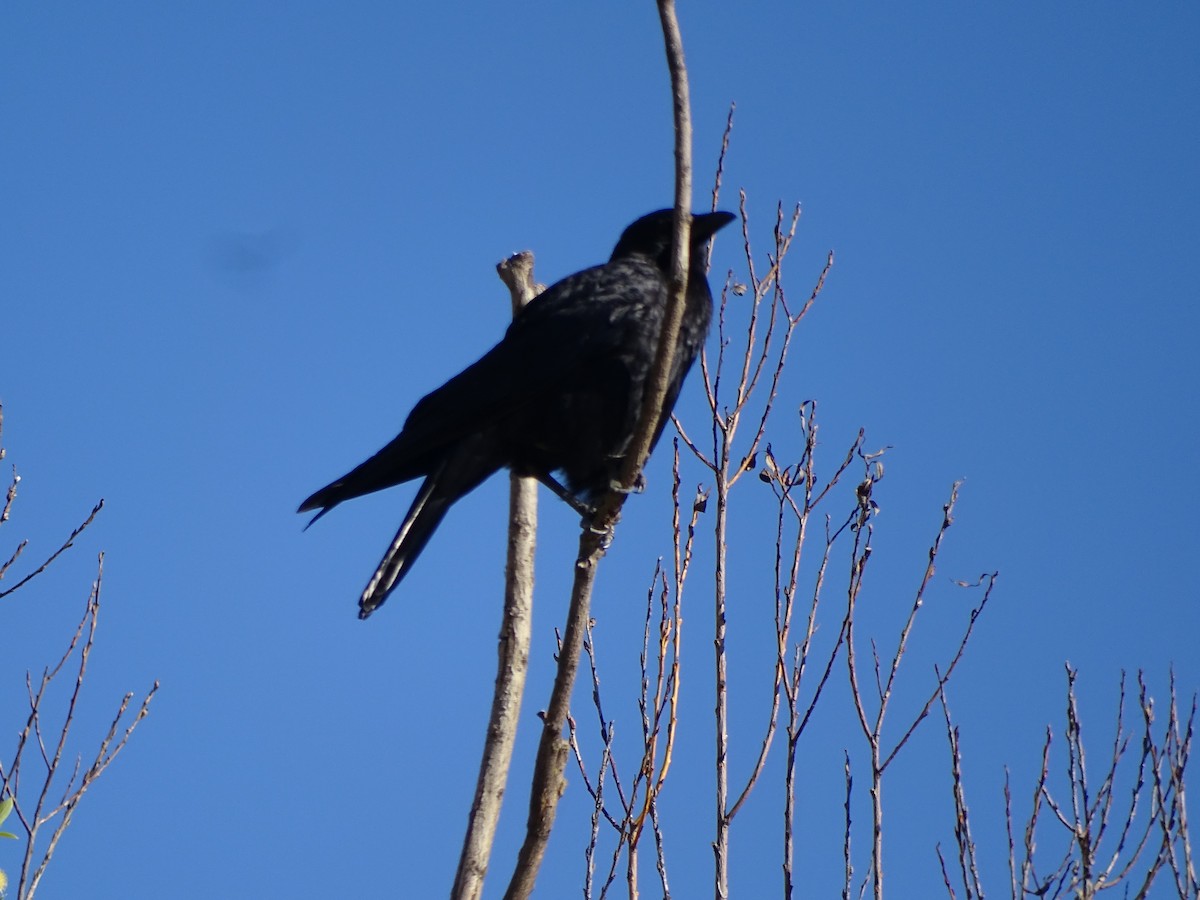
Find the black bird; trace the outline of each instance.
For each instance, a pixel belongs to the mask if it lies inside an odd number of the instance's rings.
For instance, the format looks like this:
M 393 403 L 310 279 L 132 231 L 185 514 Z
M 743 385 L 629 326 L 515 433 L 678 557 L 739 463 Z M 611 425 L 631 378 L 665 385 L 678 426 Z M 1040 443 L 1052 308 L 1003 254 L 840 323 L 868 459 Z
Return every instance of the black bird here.
M 673 211 L 663 210 L 642 217 L 624 230 L 608 263 L 570 275 L 541 293 L 515 318 L 502 340 L 479 360 L 416 404 L 399 435 L 371 458 L 302 502 L 299 512 L 319 509 L 314 522 L 338 503 L 420 477 L 425 479 L 397 534 L 361 596 L 359 618 L 368 617 L 404 577 L 451 505 L 502 467 L 558 487 L 551 473 L 562 472 L 575 506 L 587 508 L 614 483 L 636 426 L 668 299 L 673 242 Z M 735 217 L 726 211 L 693 215 L 691 230 L 691 262 L 685 312 L 655 441 L 659 438 L 686 375 L 706 337 L 712 314 L 712 297 L 706 277 L 703 248 L 712 236 Z

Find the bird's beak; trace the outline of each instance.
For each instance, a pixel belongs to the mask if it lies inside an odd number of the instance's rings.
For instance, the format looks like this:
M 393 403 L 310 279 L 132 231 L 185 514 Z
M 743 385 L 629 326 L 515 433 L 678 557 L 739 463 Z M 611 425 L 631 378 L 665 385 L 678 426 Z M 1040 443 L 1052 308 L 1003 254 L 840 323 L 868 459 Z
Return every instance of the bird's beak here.
M 691 234 L 691 242 L 694 246 L 698 246 L 706 242 L 719 230 L 737 218 L 734 214 L 722 211 L 693 215 Z

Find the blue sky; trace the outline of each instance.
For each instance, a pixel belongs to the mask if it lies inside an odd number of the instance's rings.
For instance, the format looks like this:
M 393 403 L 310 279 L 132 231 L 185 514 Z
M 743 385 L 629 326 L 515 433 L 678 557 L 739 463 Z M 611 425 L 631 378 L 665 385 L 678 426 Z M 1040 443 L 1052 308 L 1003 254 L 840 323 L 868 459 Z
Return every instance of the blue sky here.
M 82 805 L 44 884 L 45 896 L 239 897 L 436 896 L 447 892 L 470 799 L 494 665 L 503 545 L 504 479 L 494 479 L 459 505 L 389 605 L 366 624 L 355 620 L 355 598 L 412 494 L 406 487 L 347 505 L 304 534 L 296 503 L 390 439 L 415 401 L 488 348 L 504 329 L 509 302 L 492 266 L 511 251 L 532 248 L 545 282 L 605 259 L 625 223 L 672 200 L 670 102 L 653 3 L 425 6 L 241 3 L 6 6 L 0 14 L 0 379 L 5 446 L 23 481 L 0 551 L 29 536 L 31 558 L 50 552 L 101 496 L 107 508 L 72 553 L 36 584 L 4 601 L 0 712 L 10 734 L 22 717 L 23 671 L 47 663 L 83 604 L 99 550 L 106 551 L 105 608 L 80 735 L 103 729 L 119 694 L 163 681 L 151 718 Z M 1173 664 L 1184 695 L 1200 687 L 1191 513 L 1200 503 L 1192 468 L 1200 427 L 1196 259 L 1200 259 L 1200 12 L 1189 4 L 833 5 L 693 2 L 681 9 L 694 101 L 698 206 L 703 206 L 729 102 L 738 104 L 725 185 L 746 190 L 761 250 L 777 200 L 805 208 L 787 278 L 799 297 L 833 248 L 837 265 L 797 341 L 780 403 L 819 399 L 825 459 L 837 457 L 862 425 L 870 447 L 889 445 L 866 624 L 885 642 L 917 584 L 952 481 L 967 479 L 910 669 L 912 702 L 951 646 L 971 599 L 949 583 L 999 569 L 999 588 L 952 689 L 988 880 L 1004 887 L 1000 784 L 1007 764 L 1018 786 L 1032 779 L 1044 726 L 1061 721 L 1063 660 L 1081 668 L 1085 724 L 1106 740 L 1119 671 L 1145 668 L 1160 697 Z M 687 625 L 687 746 L 663 802 L 676 823 L 670 860 L 676 896 L 704 896 L 711 878 L 709 604 L 698 575 Z M 646 495 L 632 498 L 597 588 L 596 617 L 610 636 L 614 715 L 633 733 L 637 708 L 617 699 L 635 656 L 628 643 L 655 554 L 666 552 L 668 471 L 659 453 Z M 886 867 L 896 896 L 934 896 L 939 884 L 932 844 L 952 842 L 943 736 L 928 727 L 890 787 Z M 575 541 L 575 516 L 544 499 L 532 679 L 490 891 L 501 889 L 524 821 L 524 793 Z M 841 751 L 866 752 L 842 698 L 833 697 L 801 755 L 807 809 L 798 865 L 821 897 L 836 891 Z M 750 765 L 764 708 L 763 600 L 749 551 L 741 596 L 732 597 L 736 768 Z M 733 833 L 733 880 L 741 897 L 778 889 L 778 768 Z M 541 882 L 541 897 L 578 896 L 587 810 L 574 775 Z M 685 422 L 704 419 L 696 377 L 679 406 Z M 740 260 L 733 239 L 717 245 L 714 280 Z M 0 867 L 14 871 L 16 855 L 0 845 Z M 751 547 L 762 522 L 738 524 Z

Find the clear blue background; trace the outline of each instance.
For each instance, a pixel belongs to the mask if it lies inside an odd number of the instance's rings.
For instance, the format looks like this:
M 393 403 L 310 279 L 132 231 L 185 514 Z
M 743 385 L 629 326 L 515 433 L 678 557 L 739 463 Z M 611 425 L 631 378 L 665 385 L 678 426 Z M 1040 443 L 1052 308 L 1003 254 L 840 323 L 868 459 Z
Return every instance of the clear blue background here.
M 424 6 L 381 3 L 7 4 L 0 14 L 0 381 L 5 444 L 23 482 L 0 552 L 29 536 L 27 563 L 50 552 L 101 495 L 108 506 L 74 551 L 36 584 L 4 601 L 0 729 L 11 735 L 23 718 L 23 671 L 49 662 L 82 607 L 100 549 L 106 552 L 103 622 L 77 734 L 101 733 L 121 692 L 164 684 L 149 721 L 81 806 L 44 883 L 45 897 L 421 897 L 447 893 L 469 804 L 495 664 L 506 482 L 498 477 L 458 506 L 404 586 L 370 623 L 356 621 L 354 599 L 412 494 L 405 488 L 356 502 L 302 534 L 297 501 L 389 440 L 414 402 L 496 341 L 510 313 L 492 265 L 513 250 L 533 248 L 545 282 L 603 260 L 626 222 L 672 200 L 670 104 L 656 11 L 645 3 Z M 793 298 L 804 297 L 831 247 L 838 263 L 797 341 L 781 400 L 781 424 L 801 399 L 819 399 L 824 458 L 832 464 L 863 425 L 871 448 L 891 444 L 863 623 L 885 646 L 910 602 L 952 481 L 966 477 L 959 513 L 915 641 L 893 727 L 914 709 L 977 597 L 950 584 L 998 568 L 1002 580 L 950 695 L 964 734 L 969 797 L 993 892 L 1006 884 L 1000 786 L 1007 763 L 1024 798 L 1046 724 L 1061 721 L 1062 661 L 1081 667 L 1085 723 L 1102 751 L 1121 669 L 1145 667 L 1161 699 L 1172 663 L 1184 695 L 1200 686 L 1195 540 L 1200 230 L 1200 12 L 1194 4 L 845 5 L 696 2 L 681 7 L 694 99 L 698 206 L 703 206 L 729 102 L 739 104 L 725 185 L 746 190 L 761 253 L 777 200 L 805 206 L 787 277 Z M 706 538 L 689 599 L 682 746 L 663 801 L 674 895 L 703 896 L 711 890 L 711 665 Z M 667 470 L 660 452 L 645 496 L 632 498 L 595 598 L 612 713 L 628 737 L 638 726 L 630 695 L 642 599 L 655 555 L 668 551 Z M 890 774 L 885 867 L 897 897 L 940 893 L 933 843 L 952 841 L 945 740 L 933 719 Z M 800 754 L 803 824 L 796 861 L 814 896 L 834 896 L 839 882 L 841 751 L 865 759 L 838 668 L 835 689 Z M 500 891 L 523 827 L 527 778 L 575 544 L 576 517 L 544 500 L 534 660 L 514 775 L 489 888 Z M 751 766 L 769 697 L 769 600 L 759 559 L 771 524 L 750 513 L 735 523 L 745 549 L 731 599 L 734 781 Z M 733 832 L 735 894 L 767 897 L 779 887 L 779 758 Z M 574 772 L 538 895 L 579 896 L 588 808 Z M 730 232 L 717 245 L 713 280 L 740 261 Z M 695 377 L 679 409 L 687 423 L 704 421 Z M 0 866 L 15 872 L 17 854 L 0 845 Z

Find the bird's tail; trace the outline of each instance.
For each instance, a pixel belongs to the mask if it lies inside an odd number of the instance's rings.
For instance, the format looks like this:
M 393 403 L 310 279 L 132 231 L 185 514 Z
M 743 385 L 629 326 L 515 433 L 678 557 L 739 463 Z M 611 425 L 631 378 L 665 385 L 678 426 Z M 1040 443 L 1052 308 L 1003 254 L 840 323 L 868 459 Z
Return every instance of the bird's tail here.
M 376 454 L 346 474 L 314 493 L 301 503 L 297 512 L 318 511 L 305 527 L 309 527 L 334 507 L 342 502 L 396 485 L 428 473 L 430 468 L 429 460 L 412 452 L 411 443 L 405 431 Z
M 438 489 L 445 468 L 444 464 L 441 470 L 432 474 L 425 480 L 383 558 L 364 590 L 359 602 L 359 619 L 366 619 L 383 603 L 407 572 L 426 545 L 447 511 L 460 494 Z

